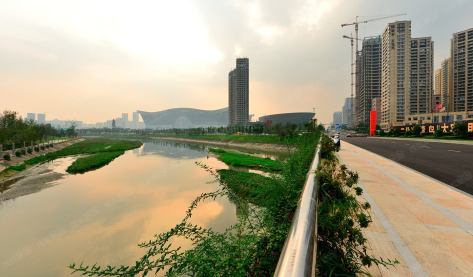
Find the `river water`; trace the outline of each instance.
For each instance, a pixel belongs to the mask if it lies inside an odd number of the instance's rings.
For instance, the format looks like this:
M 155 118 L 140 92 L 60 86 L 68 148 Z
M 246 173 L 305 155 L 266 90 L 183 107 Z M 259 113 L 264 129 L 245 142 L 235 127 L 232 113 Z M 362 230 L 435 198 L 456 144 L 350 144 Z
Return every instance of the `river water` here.
M 192 146 L 187 144 L 163 142 L 147 142 L 141 148 L 129 151 L 103 168 L 80 175 L 65 175 L 51 186 L 40 191 L 13 199 L 0 202 L 0 276 L 70 276 L 70 271 L 66 266 L 72 262 L 90 264 L 130 264 L 144 252 L 137 247 L 137 243 L 152 239 L 154 234 L 169 230 L 185 216 L 185 211 L 192 200 L 201 193 L 215 190 L 217 186 L 208 173 L 194 163 L 202 162 L 213 168 L 227 168 L 223 163 L 210 156 L 204 146 Z M 204 202 L 196 211 L 191 222 L 221 231 L 236 222 L 236 210 L 234 205 L 225 199 Z M 61 173 L 73 162 L 73 158 L 64 158 L 44 166 Z

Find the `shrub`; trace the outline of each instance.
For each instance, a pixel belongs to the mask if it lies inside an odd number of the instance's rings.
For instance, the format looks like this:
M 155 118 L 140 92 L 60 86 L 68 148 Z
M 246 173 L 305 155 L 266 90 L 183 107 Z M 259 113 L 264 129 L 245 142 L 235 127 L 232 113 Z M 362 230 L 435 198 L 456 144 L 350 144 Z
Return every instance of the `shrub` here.
M 22 155 L 26 155 L 26 149 L 22 149 L 20 150 Z
M 422 129 L 420 125 L 415 125 L 412 130 L 412 134 L 417 137 L 420 137 L 421 135 Z
M 41 150 L 45 150 L 45 146 L 43 145 L 41 145 L 40 148 Z
M 10 154 L 7 153 L 3 155 L 3 159 L 7 161 L 10 161 L 11 159 L 11 158 Z
M 27 151 L 30 155 L 33 151 L 33 148 L 32 147 L 29 147 L 28 146 Z
M 34 151 L 39 152 L 40 150 L 41 149 L 37 146 L 35 146 L 34 149 Z
M 54 147 L 53 143 L 50 143 L 49 145 L 51 148 Z
M 467 138 L 468 136 L 468 128 L 467 123 L 463 122 L 456 122 L 453 128 L 453 134 L 458 138 Z
M 20 157 L 22 154 L 20 150 L 16 150 L 18 151 L 15 151 L 15 155 L 16 157 Z
M 434 137 L 439 138 L 437 137 L 442 137 L 443 135 L 443 130 L 441 129 L 437 129 L 436 131 L 435 129 L 434 136 Z

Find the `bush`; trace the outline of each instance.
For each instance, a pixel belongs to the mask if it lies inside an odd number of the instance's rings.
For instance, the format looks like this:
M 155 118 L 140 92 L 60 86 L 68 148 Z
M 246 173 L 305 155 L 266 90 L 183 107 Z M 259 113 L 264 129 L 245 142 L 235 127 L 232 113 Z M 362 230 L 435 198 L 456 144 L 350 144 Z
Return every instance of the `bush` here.
M 22 155 L 20 150 L 16 150 L 18 151 L 15 151 L 15 155 L 16 157 L 20 157 Z
M 41 149 L 37 146 L 35 146 L 34 149 L 34 151 L 39 152 L 40 150 Z
M 463 122 L 456 122 L 453 128 L 453 134 L 458 138 L 467 138 L 468 136 L 468 128 L 467 123 Z
M 45 146 L 43 145 L 41 145 L 40 148 L 41 150 L 45 150 Z
M 51 148 L 54 147 L 53 143 L 50 143 L 49 145 Z
M 32 147 L 29 147 L 28 146 L 27 151 L 30 155 L 33 151 L 33 148 Z
M 434 136 L 434 137 L 438 138 L 443 136 L 443 134 L 444 134 L 442 129 L 437 129 L 436 131 L 435 129 Z
M 421 135 L 422 129 L 420 125 L 415 125 L 412 130 L 412 134 L 417 137 L 420 137 Z
M 3 157 L 4 160 L 9 161 L 11 160 L 11 158 L 10 154 L 6 153 L 8 154 L 4 154 Z
M 22 149 L 20 150 L 22 155 L 26 155 L 26 149 Z

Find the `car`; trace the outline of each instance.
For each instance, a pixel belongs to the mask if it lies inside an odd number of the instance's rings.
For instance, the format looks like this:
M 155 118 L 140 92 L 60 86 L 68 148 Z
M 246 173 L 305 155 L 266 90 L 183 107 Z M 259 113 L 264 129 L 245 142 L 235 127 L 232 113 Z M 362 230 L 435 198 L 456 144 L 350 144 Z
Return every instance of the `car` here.
M 348 137 L 352 137 L 352 135 L 353 134 L 349 133 L 345 136 Z

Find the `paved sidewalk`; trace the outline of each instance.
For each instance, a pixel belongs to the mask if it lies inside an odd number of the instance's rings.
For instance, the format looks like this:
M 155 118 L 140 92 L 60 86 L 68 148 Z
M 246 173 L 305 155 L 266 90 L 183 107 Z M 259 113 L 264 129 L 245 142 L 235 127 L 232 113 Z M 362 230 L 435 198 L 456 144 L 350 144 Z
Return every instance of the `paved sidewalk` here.
M 375 267 L 370 269 L 372 276 L 473 276 L 473 196 L 457 190 L 447 185 L 411 169 L 373 153 L 348 143 L 344 142 L 339 153 L 341 162 L 346 164 L 349 168 L 358 172 L 360 177 L 360 184 L 364 189 L 363 197 L 372 205 L 371 212 L 373 222 L 366 231 L 372 253 L 376 256 L 399 260 L 401 264 L 393 268 Z

